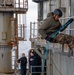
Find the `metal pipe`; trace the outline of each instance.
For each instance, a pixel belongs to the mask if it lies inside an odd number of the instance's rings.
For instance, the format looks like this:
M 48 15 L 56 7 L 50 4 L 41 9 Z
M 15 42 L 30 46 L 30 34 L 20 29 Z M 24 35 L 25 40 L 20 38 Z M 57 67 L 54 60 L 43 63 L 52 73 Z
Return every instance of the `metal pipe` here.
M 49 0 L 49 12 L 51 12 L 51 0 Z
M 18 3 L 19 7 L 20 9 L 20 0 L 19 1 Z
M 33 32 L 34 36 L 33 34 L 33 39 L 35 39 L 35 35 L 34 37 L 35 33 L 35 21 L 33 24 Z
M 31 37 L 32 29 L 32 22 L 30 22 L 30 40 L 32 36 Z
M 62 19 L 67 19 L 74 18 L 74 16 L 70 16 L 70 17 L 59 18 Z
M 71 0 L 67 0 L 69 1 L 69 16 L 71 16 Z M 70 24 L 69 28 L 71 29 L 71 26 Z M 71 30 L 69 32 L 69 34 L 71 34 Z
M 67 0 L 69 1 L 69 16 L 71 16 L 71 0 Z
M 50 75 L 53 75 L 53 61 L 52 63 L 53 55 L 52 50 L 49 50 L 50 56 Z
M 24 36 L 26 40 L 26 33 L 25 35 L 26 31 L 25 28 L 25 24 L 23 24 L 23 36 L 22 36 L 24 39 Z
M 18 26 L 17 17 L 17 13 L 15 14 L 16 16 L 16 26 L 15 24 L 16 28 L 16 36 L 15 37 L 17 49 L 16 50 L 16 59 L 18 59 Z
M 61 0 L 58 0 L 58 8 L 62 7 L 61 6 Z
M 23 9 L 24 7 L 24 0 L 23 1 Z
M 20 33 L 21 37 L 20 35 L 21 39 L 23 35 L 22 34 L 22 27 L 23 27 L 20 23 L 20 31 L 21 31 Z

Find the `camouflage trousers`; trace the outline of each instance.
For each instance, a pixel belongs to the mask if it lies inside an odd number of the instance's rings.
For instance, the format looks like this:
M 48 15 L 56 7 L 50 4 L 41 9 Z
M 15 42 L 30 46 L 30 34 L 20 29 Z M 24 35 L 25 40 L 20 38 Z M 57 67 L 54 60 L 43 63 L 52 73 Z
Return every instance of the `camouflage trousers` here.
M 59 33 L 61 34 L 59 34 L 56 36 L 50 41 L 51 38 L 49 37 L 45 39 L 49 41 L 52 43 L 53 43 L 66 44 L 67 44 L 70 50 L 72 50 L 74 47 L 74 37 L 70 35 Z
M 74 37 L 70 35 L 59 33 L 61 34 L 59 34 L 54 38 L 56 41 L 57 42 L 54 41 L 55 44 L 56 42 L 62 44 L 67 44 L 68 45 L 70 49 L 74 48 Z

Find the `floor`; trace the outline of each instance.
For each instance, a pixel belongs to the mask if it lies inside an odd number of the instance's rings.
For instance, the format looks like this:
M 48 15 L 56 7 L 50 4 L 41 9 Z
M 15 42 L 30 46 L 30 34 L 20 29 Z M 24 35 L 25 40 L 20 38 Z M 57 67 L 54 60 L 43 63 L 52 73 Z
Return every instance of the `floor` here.
M 0 75 L 17 75 L 17 74 L 8 74 L 0 73 Z M 25 75 L 30 75 L 29 70 L 27 70 L 27 74 Z M 20 71 L 18 71 L 18 74 L 19 75 L 20 75 Z

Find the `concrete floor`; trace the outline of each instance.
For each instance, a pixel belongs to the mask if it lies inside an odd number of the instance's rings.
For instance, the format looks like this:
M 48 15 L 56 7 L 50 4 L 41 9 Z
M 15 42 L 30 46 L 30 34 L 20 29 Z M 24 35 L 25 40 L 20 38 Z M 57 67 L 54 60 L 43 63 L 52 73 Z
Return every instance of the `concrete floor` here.
M 6 74 L 0 73 L 0 75 L 15 75 L 13 74 Z
M 0 75 L 16 75 L 14 74 L 8 74 L 0 73 Z M 29 71 L 28 69 L 26 75 L 30 75 Z M 18 75 L 22 75 L 20 73 L 20 69 L 18 72 Z

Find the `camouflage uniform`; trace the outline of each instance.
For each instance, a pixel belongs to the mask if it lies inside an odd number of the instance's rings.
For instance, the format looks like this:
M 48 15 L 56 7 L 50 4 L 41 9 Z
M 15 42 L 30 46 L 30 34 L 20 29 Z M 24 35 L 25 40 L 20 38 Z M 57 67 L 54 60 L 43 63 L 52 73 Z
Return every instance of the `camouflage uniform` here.
M 64 34 L 60 33 L 62 34 L 58 34 L 55 38 L 57 42 L 58 43 L 63 44 L 67 44 L 68 45 L 70 49 L 74 48 L 74 37 L 70 35 Z
M 66 44 L 68 45 L 70 50 L 72 50 L 73 47 L 74 49 L 74 37 L 70 35 L 59 33 L 61 34 L 59 34 L 53 38 L 51 40 L 51 37 L 46 38 L 46 40 L 51 42 L 52 43 Z

